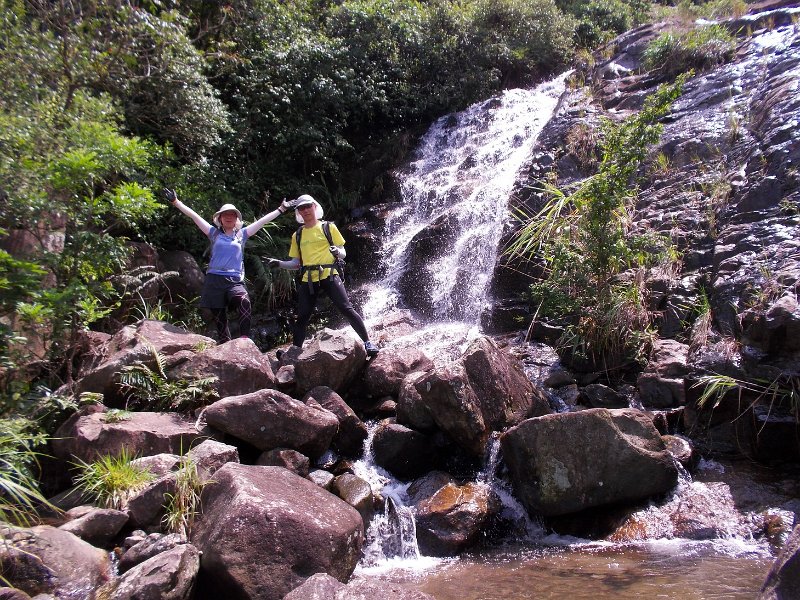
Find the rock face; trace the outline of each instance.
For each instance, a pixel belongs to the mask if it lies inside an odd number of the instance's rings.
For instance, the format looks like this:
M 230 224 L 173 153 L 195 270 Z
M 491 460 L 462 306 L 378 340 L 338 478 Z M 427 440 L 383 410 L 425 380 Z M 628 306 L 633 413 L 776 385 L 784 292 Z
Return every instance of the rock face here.
M 0 570 L 7 582 L 31 596 L 46 593 L 63 600 L 93 600 L 97 589 L 111 578 L 111 564 L 107 553 L 88 544 L 71 533 L 47 526 L 24 529 L 4 525 L 0 529 Z
M 104 409 L 100 406 L 90 406 L 77 412 L 58 429 L 51 442 L 54 455 L 65 460 L 79 459 L 88 462 L 105 455 L 117 456 L 124 448 L 140 456 L 149 456 L 163 453 L 178 454 L 190 448 L 194 442 L 208 436 L 197 430 L 193 419 L 175 413 L 131 412 L 123 419 L 106 421 Z
M 276 379 L 268 358 L 262 354 L 252 340 L 245 338 L 237 338 L 218 346 L 210 348 L 195 355 L 172 371 L 169 376 L 176 378 L 195 379 L 212 376 L 217 378 L 214 387 L 220 398 L 237 395 L 242 395 L 263 389 L 276 387 Z
M 543 393 L 529 381 L 517 359 L 502 350 L 491 340 L 484 337 L 472 342 L 459 361 L 437 368 L 416 380 L 414 386 L 438 427 L 462 447 L 476 456 L 482 456 L 491 432 L 505 429 L 527 417 L 550 413 L 549 403 Z
M 343 583 L 350 577 L 359 559 L 364 537 L 362 518 L 358 511 L 332 494 L 282 468 L 229 464 L 215 473 L 214 482 L 205 487 L 202 493 L 203 512 L 196 522 L 190 540 L 202 552 L 201 565 L 202 594 L 204 598 L 250 599 L 279 600 L 313 574 L 325 572 Z
M 179 544 L 131 568 L 116 582 L 116 586 L 109 596 L 113 600 L 135 600 L 147 598 L 163 600 L 188 600 L 191 596 L 199 569 L 200 558 L 197 549 L 190 544 Z
M 327 450 L 338 428 L 338 420 L 334 414 L 317 405 L 307 405 L 276 390 L 263 390 L 250 394 L 225 398 L 207 407 L 204 414 L 208 424 L 263 451 L 278 448 L 288 448 L 296 450 L 312 458 L 318 458 Z
M 591 409 L 579 412 L 554 414 L 527 420 L 507 431 L 501 438 L 503 456 L 509 467 L 515 492 L 529 513 L 550 516 L 569 514 L 593 507 L 641 500 L 670 490 L 678 481 L 678 471 L 663 441 L 648 416 L 640 411 L 629 409 Z
M 119 394 L 116 377 L 123 367 L 132 365 L 138 362 L 147 363 L 153 359 L 153 351 L 166 355 L 172 355 L 181 351 L 192 351 L 198 347 L 215 345 L 215 341 L 211 338 L 191 333 L 162 321 L 144 320 L 133 326 L 125 327 L 115 334 L 100 348 L 94 352 L 95 362 L 86 366 L 76 386 L 76 394 L 87 392 L 103 393 L 107 400 L 117 398 Z

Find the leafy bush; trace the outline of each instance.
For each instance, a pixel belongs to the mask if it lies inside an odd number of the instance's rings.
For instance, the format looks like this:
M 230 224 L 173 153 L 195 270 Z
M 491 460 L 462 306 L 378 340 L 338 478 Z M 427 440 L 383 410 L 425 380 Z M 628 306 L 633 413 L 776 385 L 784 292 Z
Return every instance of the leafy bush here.
M 571 318 L 571 324 L 562 340 L 562 347 L 598 366 L 610 367 L 626 360 L 642 358 L 650 339 L 650 320 L 643 289 L 643 270 L 669 258 L 670 242 L 646 232 L 635 232 L 631 230 L 628 210 L 635 193 L 636 174 L 650 146 L 658 140 L 661 130 L 658 120 L 666 114 L 679 94 L 685 77 L 681 77 L 675 84 L 662 87 L 647 99 L 641 112 L 617 124 L 606 121 L 600 143 L 601 160 L 598 172 L 569 194 L 545 182 L 540 189 L 551 198 L 537 214 L 523 217 L 524 223 L 507 252 L 524 258 L 544 260 L 546 268 L 545 280 L 532 291 L 542 297 L 542 290 L 549 290 L 562 308 L 578 307 L 566 316 Z
M 0 419 L 0 521 L 25 526 L 38 522 L 38 507 L 43 506 L 53 508 L 40 492 L 36 475 L 33 471 L 38 462 L 36 448 L 43 446 L 46 440 L 45 436 L 37 430 L 35 423 L 26 419 L 14 418 L 12 419 Z

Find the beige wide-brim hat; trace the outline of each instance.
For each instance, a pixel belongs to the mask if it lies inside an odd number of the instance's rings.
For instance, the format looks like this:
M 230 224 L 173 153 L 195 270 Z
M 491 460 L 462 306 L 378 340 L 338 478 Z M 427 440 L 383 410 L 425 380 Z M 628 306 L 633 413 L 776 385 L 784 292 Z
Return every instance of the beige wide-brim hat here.
M 224 212 L 231 211 L 235 212 L 237 215 L 237 221 L 235 227 L 237 229 L 241 229 L 243 223 L 241 214 L 239 210 L 232 204 L 224 204 L 213 216 L 212 221 L 218 228 L 222 226 L 219 219 L 220 214 Z
M 296 221 L 302 225 L 304 221 L 298 210 L 300 207 L 309 204 L 315 204 L 315 214 L 317 220 L 321 220 L 324 214 L 323 208 L 321 206 L 313 197 L 307 194 L 305 194 L 298 197 L 296 201 L 295 212 Z

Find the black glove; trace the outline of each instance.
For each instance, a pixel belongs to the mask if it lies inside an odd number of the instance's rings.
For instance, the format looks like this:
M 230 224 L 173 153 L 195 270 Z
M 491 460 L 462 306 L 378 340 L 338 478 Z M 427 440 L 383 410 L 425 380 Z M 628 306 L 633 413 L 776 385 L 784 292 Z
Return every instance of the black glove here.
M 171 203 L 176 201 L 177 200 L 177 196 L 174 190 L 164 187 L 166 188 L 163 188 L 162 192 L 166 200 Z
M 341 259 L 341 249 L 336 246 L 332 245 L 329 248 L 330 253 L 334 256 L 334 258 L 338 260 Z
M 265 260 L 269 269 L 276 269 L 280 268 L 280 262 L 278 259 L 270 258 Z

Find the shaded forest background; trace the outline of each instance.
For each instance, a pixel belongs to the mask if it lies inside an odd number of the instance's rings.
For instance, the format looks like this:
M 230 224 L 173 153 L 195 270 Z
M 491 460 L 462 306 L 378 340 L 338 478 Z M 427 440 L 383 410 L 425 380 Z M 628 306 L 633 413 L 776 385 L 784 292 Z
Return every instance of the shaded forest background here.
M 670 14 L 692 17 L 742 10 L 742 1 L 724 0 L 709 4 L 660 5 L 638 0 L 558 0 L 309 1 L 246 0 L 218 1 L 0 0 L 0 197 L 0 415 L 24 413 L 27 400 L 72 379 L 72 360 L 83 331 L 112 331 L 132 319 L 166 316 L 139 293 L 162 275 L 149 268 L 131 268 L 132 242 L 145 242 L 161 249 L 186 249 L 201 260 L 206 244 L 193 225 L 159 197 L 163 186 L 177 189 L 179 196 L 207 218 L 224 202 L 235 202 L 248 221 L 277 206 L 282 198 L 310 192 L 326 206 L 330 217 L 345 220 L 352 208 L 382 200 L 391 173 L 433 120 L 510 87 L 529 86 L 580 61 L 591 61 L 591 51 L 634 25 Z M 250 255 L 283 255 L 294 224 L 271 224 L 249 247 Z M 270 280 L 256 310 L 268 309 L 287 299 Z M 170 318 L 190 327 L 200 324 L 191 299 L 182 299 L 185 311 Z

